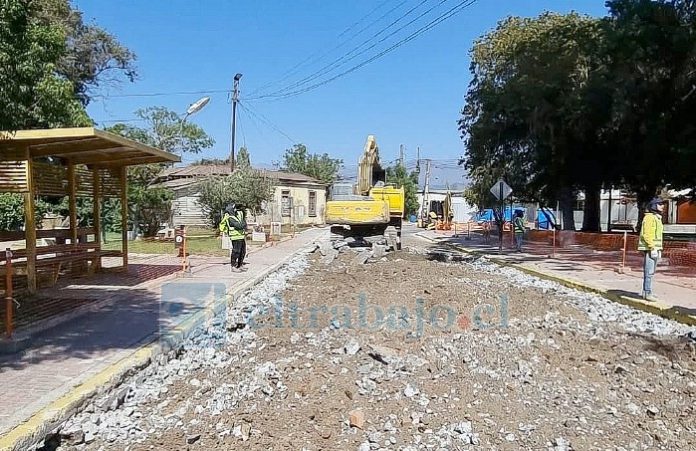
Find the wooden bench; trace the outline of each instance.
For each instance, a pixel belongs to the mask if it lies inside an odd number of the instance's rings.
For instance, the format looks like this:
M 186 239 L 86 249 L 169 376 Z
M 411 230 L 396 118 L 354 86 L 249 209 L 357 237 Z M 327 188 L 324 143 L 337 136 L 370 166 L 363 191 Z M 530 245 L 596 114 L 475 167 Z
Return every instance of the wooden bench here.
M 35 265 L 37 272 L 48 272 L 50 276 L 51 286 L 55 285 L 62 269 L 68 264 L 76 262 L 89 262 L 88 274 L 92 274 L 95 267 L 97 258 L 103 256 L 98 244 L 94 243 L 86 243 L 84 244 L 66 244 L 37 247 Z M 27 259 L 27 253 L 26 249 L 12 251 L 13 255 L 12 259 L 13 273 L 16 275 L 26 275 Z M 4 275 L 6 271 L 4 259 L 0 261 L 0 275 Z

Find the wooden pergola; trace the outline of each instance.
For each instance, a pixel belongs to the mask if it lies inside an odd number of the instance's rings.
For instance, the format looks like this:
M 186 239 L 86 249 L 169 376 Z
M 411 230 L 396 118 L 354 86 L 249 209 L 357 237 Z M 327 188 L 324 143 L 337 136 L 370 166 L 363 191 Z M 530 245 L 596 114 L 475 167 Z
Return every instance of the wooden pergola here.
M 28 291 L 32 293 L 37 290 L 37 262 L 43 264 L 51 260 L 67 259 L 89 261 L 95 269 L 101 268 L 101 258 L 104 254 L 101 250 L 101 198 L 120 198 L 121 210 L 122 251 L 116 255 L 122 257 L 124 268 L 128 266 L 128 217 L 126 168 L 130 166 L 153 163 L 181 161 L 178 156 L 108 132 L 88 127 L 0 132 L 0 193 L 21 193 L 24 197 L 24 209 L 25 225 L 23 232 L 0 232 L 0 240 L 24 239 L 26 248 L 14 254 L 24 260 Z M 69 229 L 41 230 L 37 232 L 34 214 L 35 200 L 37 195 L 54 196 L 67 196 L 69 200 Z M 78 195 L 93 198 L 93 228 L 79 230 L 76 203 Z M 37 238 L 58 237 L 57 245 L 44 247 L 37 253 Z M 94 235 L 93 241 L 88 242 L 87 235 Z

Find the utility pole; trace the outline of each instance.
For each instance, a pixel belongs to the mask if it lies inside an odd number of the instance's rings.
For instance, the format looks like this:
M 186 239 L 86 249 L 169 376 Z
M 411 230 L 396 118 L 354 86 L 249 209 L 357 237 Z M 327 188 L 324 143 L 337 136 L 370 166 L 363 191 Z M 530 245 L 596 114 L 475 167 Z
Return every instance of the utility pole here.
M 421 217 L 424 225 L 427 218 L 428 212 L 429 189 L 429 185 L 431 170 L 431 160 L 426 158 L 426 169 L 424 189 L 423 198 L 423 202 L 421 208 Z
M 417 150 L 417 155 L 416 170 L 417 174 L 420 174 L 420 148 L 418 145 Z
M 232 103 L 232 121 L 230 161 L 231 172 L 233 172 L 235 168 L 235 146 L 236 124 L 236 109 L 238 100 L 239 92 L 238 88 L 239 86 L 239 81 L 243 75 L 241 73 L 237 73 L 234 78 L 233 88 Z
M 400 146 L 400 163 L 401 167 L 404 167 L 404 146 L 402 143 Z

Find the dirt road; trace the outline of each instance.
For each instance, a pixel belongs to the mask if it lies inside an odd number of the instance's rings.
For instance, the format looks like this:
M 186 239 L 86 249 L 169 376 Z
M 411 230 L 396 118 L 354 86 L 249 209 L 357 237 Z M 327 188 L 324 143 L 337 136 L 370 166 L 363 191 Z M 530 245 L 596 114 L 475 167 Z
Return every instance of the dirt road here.
M 365 264 L 357 263 L 355 251 L 345 250 L 329 265 L 319 251 L 300 256 L 237 302 L 226 318 L 208 326 L 208 331 L 188 343 L 175 359 L 150 366 L 116 393 L 102 398 L 64 426 L 57 449 L 121 450 L 180 449 L 323 450 L 455 450 L 462 449 L 515 450 L 696 449 L 696 347 L 686 327 L 481 260 L 454 258 L 409 238 L 408 249 Z

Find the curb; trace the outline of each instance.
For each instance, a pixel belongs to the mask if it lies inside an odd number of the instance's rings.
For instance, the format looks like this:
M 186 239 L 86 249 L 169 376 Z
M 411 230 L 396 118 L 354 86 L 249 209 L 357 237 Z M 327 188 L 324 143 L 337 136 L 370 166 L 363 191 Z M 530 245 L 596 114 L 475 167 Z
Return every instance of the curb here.
M 76 386 L 70 391 L 32 415 L 29 419 L 0 436 L 0 450 L 4 451 L 25 450 L 37 444 L 69 417 L 77 413 L 89 400 L 118 386 L 128 377 L 146 366 L 159 356 L 172 350 L 197 330 L 199 325 L 219 313 L 223 304 L 213 299 L 203 309 L 182 320 L 166 337 L 158 338 L 158 331 L 140 341 L 141 345 L 135 349 L 127 356 Z M 252 278 L 230 289 L 226 294 L 227 304 L 235 300 L 270 274 L 276 271 L 299 253 L 305 252 L 313 245 L 310 243 L 290 253 Z
M 450 243 L 443 243 L 417 232 L 415 235 L 422 239 L 472 255 L 484 257 L 493 262 L 501 266 L 511 267 L 533 276 L 556 282 L 566 287 L 596 294 L 614 302 L 690 326 L 696 326 L 696 315 L 692 315 L 683 312 L 677 307 L 671 306 L 662 302 L 648 303 L 640 299 L 619 295 L 597 287 L 578 281 L 561 277 L 538 270 L 525 267 L 515 263 L 511 263 L 493 256 L 484 252 L 467 248 L 463 246 Z

